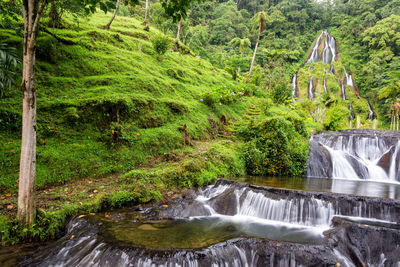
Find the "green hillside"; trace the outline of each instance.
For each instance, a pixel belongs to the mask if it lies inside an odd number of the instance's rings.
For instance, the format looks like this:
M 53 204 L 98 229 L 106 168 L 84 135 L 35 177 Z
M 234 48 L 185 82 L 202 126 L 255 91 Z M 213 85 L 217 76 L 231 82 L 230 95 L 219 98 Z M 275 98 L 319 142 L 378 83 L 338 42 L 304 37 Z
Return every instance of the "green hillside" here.
M 226 72 L 215 68 L 210 63 L 193 55 L 187 47 L 169 38 L 170 49 L 165 55 L 158 55 L 153 48 L 151 40 L 161 33 L 152 27 L 147 32 L 137 19 L 125 17 L 117 17 L 110 31 L 100 29 L 109 19 L 109 15 L 97 13 L 86 23 L 75 24 L 69 20 L 70 29 L 55 29 L 54 33 L 60 41 L 46 33 L 41 33 L 38 43 L 37 55 L 36 84 L 38 95 L 38 117 L 37 130 L 38 134 L 37 173 L 36 183 L 39 187 L 51 182 L 65 182 L 75 178 L 101 176 L 111 173 L 129 170 L 146 162 L 149 157 L 167 154 L 175 149 L 181 149 L 184 145 L 183 135 L 186 127 L 188 142 L 216 135 L 214 127 L 218 127 L 220 118 L 234 118 L 244 111 L 245 105 L 242 101 L 237 101 L 233 104 L 209 107 L 200 101 L 200 95 L 207 91 L 226 86 L 234 88 L 233 81 Z M 22 96 L 19 89 L 15 88 L 0 99 L 0 138 L 4 144 L 0 148 L 0 186 L 15 188 L 19 169 L 19 161 L 21 113 L 21 102 Z M 3 42 L 20 47 L 23 38 L 11 31 L 3 30 L 0 35 Z

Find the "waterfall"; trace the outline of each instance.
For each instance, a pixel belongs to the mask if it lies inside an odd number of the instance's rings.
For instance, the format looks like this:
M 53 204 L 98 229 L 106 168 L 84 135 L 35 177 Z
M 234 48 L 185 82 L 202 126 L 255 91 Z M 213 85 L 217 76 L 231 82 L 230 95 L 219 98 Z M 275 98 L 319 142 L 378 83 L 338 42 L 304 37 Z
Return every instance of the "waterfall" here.
M 349 119 L 351 121 L 355 119 L 355 114 L 353 110 L 352 104 L 350 102 L 349 109 L 350 112 Z
M 323 84 L 324 92 L 327 93 L 326 79 L 324 75 Z
M 297 74 L 295 74 L 292 80 L 292 95 L 295 97 L 297 97 L 297 92 L 296 94 L 297 88 Z
M 369 113 L 368 118 L 371 122 L 372 121 L 375 119 L 375 114 L 369 102 L 368 100 L 368 103 Z
M 314 96 L 313 91 L 313 77 L 311 77 L 309 82 L 308 89 L 308 95 L 310 100 L 313 100 Z
M 374 130 L 349 130 L 343 131 L 336 134 L 327 132 L 316 135 L 311 138 L 309 166 L 306 174 L 310 177 L 320 177 L 322 176 L 341 179 L 366 179 L 370 180 L 395 182 L 400 180 L 398 168 L 400 168 L 400 135 L 396 133 L 388 133 L 384 131 Z
M 346 71 L 345 69 L 345 78 L 344 82 L 345 84 L 354 88 L 355 88 L 354 85 L 353 79 L 351 74 L 350 76 Z
M 336 41 L 325 29 L 324 33 L 326 36 L 325 42 L 325 46 L 322 55 L 322 61 L 325 63 L 331 64 L 332 62 L 336 60 Z
M 334 66 L 331 64 L 330 67 L 330 72 L 331 74 L 335 74 Z
M 306 63 L 315 63 L 321 60 L 325 63 L 330 64 L 336 60 L 337 48 L 336 44 L 336 40 L 329 34 L 327 30 L 326 30 L 321 33 L 317 39 L 315 44 L 309 57 Z M 318 48 L 320 47 L 322 40 L 325 35 L 325 37 L 324 48 L 322 54 L 322 58 L 321 59 L 319 53 Z M 330 71 L 333 72 L 333 70 Z
M 314 47 L 313 48 L 312 52 L 308 60 L 307 59 L 307 63 L 315 63 L 319 61 L 319 56 L 318 49 L 321 43 L 323 35 L 326 33 L 324 32 L 322 32 L 317 39 L 317 40 Z
M 345 100 L 346 100 L 345 88 L 344 83 L 342 84 L 339 79 L 337 79 L 339 86 L 341 89 L 342 99 Z

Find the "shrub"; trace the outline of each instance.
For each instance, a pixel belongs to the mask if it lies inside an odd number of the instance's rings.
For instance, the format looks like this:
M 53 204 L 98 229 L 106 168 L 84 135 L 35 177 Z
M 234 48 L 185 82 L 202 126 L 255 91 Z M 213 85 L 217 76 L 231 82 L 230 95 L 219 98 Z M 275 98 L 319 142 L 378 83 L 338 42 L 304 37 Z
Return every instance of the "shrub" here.
M 244 138 L 246 142 L 244 148 L 244 156 L 247 173 L 251 175 L 285 175 L 296 176 L 300 175 L 304 172 L 308 155 L 308 144 L 307 140 L 304 136 L 304 122 L 295 119 L 294 123 L 280 116 L 266 119 L 259 121 L 252 121 L 248 124 L 247 128 L 240 133 Z
M 156 35 L 156 36 L 152 38 L 152 44 L 155 51 L 157 53 L 160 55 L 161 55 L 165 54 L 169 47 L 169 42 L 168 38 L 162 35 Z

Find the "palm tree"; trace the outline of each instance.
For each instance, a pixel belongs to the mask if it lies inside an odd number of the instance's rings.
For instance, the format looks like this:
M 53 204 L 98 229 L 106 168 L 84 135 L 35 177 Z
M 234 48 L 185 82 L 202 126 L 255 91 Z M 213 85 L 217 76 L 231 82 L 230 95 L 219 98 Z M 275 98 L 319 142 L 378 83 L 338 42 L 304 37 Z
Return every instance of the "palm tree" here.
M 176 38 L 179 42 L 180 40 L 180 36 L 182 32 L 182 21 L 181 19 L 178 23 L 177 37 Z
M 17 66 L 20 62 L 16 54 L 16 49 L 13 47 L 11 47 L 4 43 L 1 43 L 0 46 L 0 96 L 1 98 L 3 94 L 5 89 L 7 88 L 9 89 L 15 81 L 16 72 Z
M 380 99 L 382 99 L 386 98 L 391 99 L 392 103 L 390 107 L 388 112 L 388 116 L 391 117 L 391 130 L 399 129 L 399 124 L 400 106 L 397 102 L 397 99 L 400 95 L 400 72 L 392 72 L 391 75 L 389 84 L 384 87 L 379 91 L 378 95 Z
M 238 47 L 241 57 L 243 54 L 243 50 L 246 48 L 250 47 L 251 43 L 249 39 L 247 38 L 242 39 L 237 37 L 233 39 L 228 43 L 235 47 Z M 240 76 L 240 66 L 238 66 L 238 73 Z
M 243 50 L 248 47 L 250 47 L 251 43 L 249 39 L 247 38 L 242 39 L 237 37 L 233 39 L 228 43 L 235 47 L 238 47 L 241 55 L 243 54 Z
M 261 34 L 266 27 L 266 23 L 269 18 L 266 12 L 262 11 L 257 13 L 256 13 L 252 19 L 253 23 L 253 29 L 256 29 L 258 26 L 258 35 L 257 40 L 254 51 L 248 76 L 246 82 L 246 83 L 249 81 L 254 64 L 255 59 L 260 39 Z

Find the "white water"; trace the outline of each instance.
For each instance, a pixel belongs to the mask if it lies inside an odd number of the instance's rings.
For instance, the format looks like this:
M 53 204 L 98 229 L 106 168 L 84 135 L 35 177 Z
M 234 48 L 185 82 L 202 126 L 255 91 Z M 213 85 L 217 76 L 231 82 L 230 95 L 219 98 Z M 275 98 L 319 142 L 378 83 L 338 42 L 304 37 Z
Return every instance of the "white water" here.
M 326 79 L 324 76 L 323 82 L 324 92 L 327 93 Z
M 336 42 L 334 38 L 326 31 L 324 31 L 325 36 L 326 36 L 324 49 L 322 55 L 322 61 L 329 64 L 336 60 Z
M 314 96 L 313 91 L 313 77 L 311 77 L 309 82 L 308 89 L 308 95 L 310 100 L 313 100 Z
M 374 120 L 374 117 L 375 115 L 369 102 L 368 101 L 369 115 L 368 117 L 370 121 Z
M 374 137 L 370 136 L 360 137 L 351 135 L 349 136 L 337 136 L 333 135 L 319 140 L 319 143 L 329 152 L 332 165 L 332 178 L 341 179 L 366 179 L 375 181 L 392 182 L 396 182 L 396 178 L 399 173 L 397 164 L 400 153 L 400 142 L 392 146 L 388 145 L 385 141 L 377 136 Z M 381 159 L 386 153 L 390 153 L 392 151 L 389 170 L 384 170 L 379 164 Z
M 307 63 L 314 63 L 318 62 L 319 58 L 318 51 L 318 47 L 320 46 L 322 39 L 322 38 L 325 33 L 325 31 L 319 35 L 319 36 L 316 42 L 314 47 L 313 48 L 312 52 L 308 60 L 307 59 Z
M 345 80 L 344 82 L 345 84 L 354 88 L 354 84 L 353 80 L 352 75 L 349 75 L 346 71 L 345 69 Z
M 336 55 L 337 51 L 336 44 L 336 40 L 329 34 L 327 30 L 325 30 L 318 37 L 310 55 L 306 63 L 315 63 L 321 60 L 325 63 L 330 64 L 336 60 Z M 321 57 L 320 57 L 318 49 L 320 47 L 322 40 L 325 35 L 324 49 L 323 49 Z
M 297 81 L 297 74 L 295 74 L 292 80 L 292 94 L 295 98 L 296 97 Z

